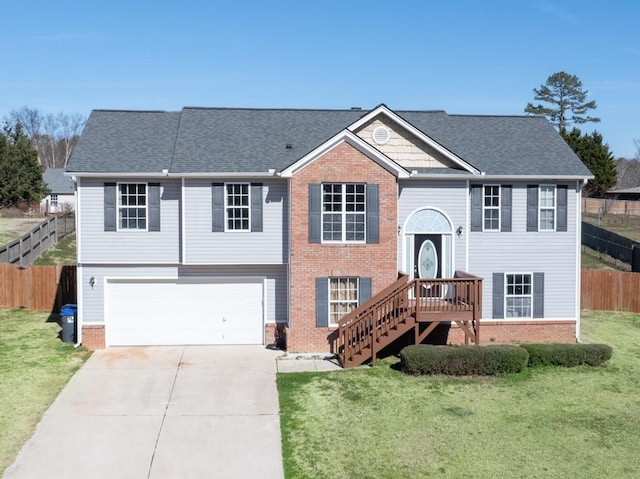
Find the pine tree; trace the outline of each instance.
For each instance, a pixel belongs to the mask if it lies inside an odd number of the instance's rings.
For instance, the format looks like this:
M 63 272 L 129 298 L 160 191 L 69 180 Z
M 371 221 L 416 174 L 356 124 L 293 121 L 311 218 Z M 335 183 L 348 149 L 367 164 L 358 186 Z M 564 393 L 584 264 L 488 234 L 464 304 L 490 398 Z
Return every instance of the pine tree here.
M 588 122 L 599 122 L 601 118 L 586 116 L 588 110 L 592 110 L 598 108 L 594 100 L 586 102 L 588 92 L 584 90 L 582 83 L 577 76 L 562 71 L 553 74 L 548 78 L 545 84 L 538 89 L 534 88 L 535 100 L 545 102 L 547 106 L 541 104 L 535 105 L 527 103 L 524 112 L 546 116 L 553 125 L 560 131 L 566 131 L 570 123 L 580 124 Z
M 603 138 L 601 134 L 596 131 L 589 134 L 582 135 L 579 129 L 573 128 L 571 132 L 561 131 L 561 134 L 567 143 L 592 173 L 595 178 L 589 181 L 585 189 L 585 195 L 591 196 L 601 197 L 616 184 L 617 180 L 616 162 L 606 143 L 603 143 Z
M 32 146 L 28 137 L 24 133 L 21 126 L 18 122 L 13 128 L 7 124 L 4 129 L 4 134 L 0 133 L 0 206 L 6 207 L 16 205 L 19 201 L 37 202 L 48 193 L 46 186 L 43 181 L 42 172 L 37 160 L 37 153 Z

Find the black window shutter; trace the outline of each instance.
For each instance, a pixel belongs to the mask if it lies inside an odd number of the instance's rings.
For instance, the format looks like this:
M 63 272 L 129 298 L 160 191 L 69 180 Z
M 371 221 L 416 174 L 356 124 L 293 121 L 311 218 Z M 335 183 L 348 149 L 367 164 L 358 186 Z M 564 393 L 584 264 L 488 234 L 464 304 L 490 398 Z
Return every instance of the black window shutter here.
M 309 243 L 321 243 L 321 184 L 309 184 L 308 192 L 309 198 L 308 197 L 309 205 Z
M 533 318 L 544 318 L 544 273 L 533 273 Z
M 366 243 L 379 243 L 380 240 L 379 235 L 379 185 L 375 184 L 366 184 Z
M 328 327 L 329 318 L 328 289 L 328 278 L 316 278 L 316 327 Z
M 212 232 L 224 232 L 224 183 L 212 183 Z
M 251 232 L 263 232 L 263 185 L 260 183 L 251 183 Z
M 557 192 L 557 226 L 556 230 L 562 232 L 567 232 L 568 218 L 567 206 L 568 198 L 568 189 L 567 185 L 558 185 L 556 190 Z
M 482 231 L 482 209 L 483 187 L 482 185 L 471 185 L 471 231 Z
M 148 224 L 148 231 L 160 231 L 160 183 L 148 183 L 148 209 L 149 213 Z
M 527 185 L 527 231 L 538 231 L 538 185 Z
M 493 273 L 493 318 L 496 319 L 504 318 L 504 273 Z
M 116 211 L 116 183 L 104 183 L 104 231 L 116 231 L 116 220 L 117 216 Z
M 505 185 L 501 187 L 501 232 L 512 232 L 512 185 Z
M 372 292 L 372 278 L 368 277 L 360 277 L 359 280 L 358 303 L 358 305 L 362 305 L 371 298 Z

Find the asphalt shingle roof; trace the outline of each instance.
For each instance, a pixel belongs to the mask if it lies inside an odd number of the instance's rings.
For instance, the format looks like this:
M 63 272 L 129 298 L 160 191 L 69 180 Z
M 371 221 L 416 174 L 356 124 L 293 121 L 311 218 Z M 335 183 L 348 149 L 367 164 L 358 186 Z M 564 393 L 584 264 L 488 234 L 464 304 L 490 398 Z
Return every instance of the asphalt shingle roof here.
M 43 179 L 51 193 L 58 194 L 74 194 L 74 185 L 70 179 L 70 178 L 64 176 L 65 170 L 64 168 L 47 168 L 43 175 Z
M 181 112 L 93 111 L 66 170 L 73 172 L 112 173 L 158 173 L 166 168 L 172 173 L 231 173 L 281 171 L 368 113 L 364 110 L 314 110 L 196 108 L 186 107 Z M 442 111 L 395 111 L 399 116 L 479 170 L 489 175 L 557 175 L 590 176 L 589 172 L 545 118 L 528 116 L 489 116 L 449 115 Z

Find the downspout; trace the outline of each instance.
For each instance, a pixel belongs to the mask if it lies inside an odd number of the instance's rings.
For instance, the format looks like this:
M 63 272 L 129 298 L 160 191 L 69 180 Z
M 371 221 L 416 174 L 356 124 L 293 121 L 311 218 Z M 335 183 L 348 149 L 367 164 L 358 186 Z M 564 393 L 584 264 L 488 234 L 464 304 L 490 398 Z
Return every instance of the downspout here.
M 582 227 L 581 223 L 582 203 L 582 190 L 589 180 L 583 179 L 582 182 L 578 181 L 576 183 L 576 253 L 577 257 L 576 266 L 576 302 L 575 306 L 576 316 L 576 341 L 580 344 L 581 322 L 581 258 L 582 254 L 581 249 L 582 245 L 581 240 L 581 235 Z

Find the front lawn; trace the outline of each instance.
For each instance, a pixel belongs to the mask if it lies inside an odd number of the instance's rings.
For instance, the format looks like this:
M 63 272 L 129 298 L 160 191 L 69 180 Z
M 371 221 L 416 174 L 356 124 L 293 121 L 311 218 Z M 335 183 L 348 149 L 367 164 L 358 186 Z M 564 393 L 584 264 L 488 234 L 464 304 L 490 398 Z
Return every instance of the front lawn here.
M 44 412 L 73 374 L 89 356 L 88 352 L 74 350 L 73 345 L 61 343 L 58 337 L 59 326 L 55 323 L 47 322 L 48 313 L 19 310 L 0 309 L 0 476 L 12 462 L 25 441 L 29 438 Z M 51 447 L 60 448 L 62 461 L 64 448 L 64 444 L 52 444 Z
M 495 378 L 409 377 L 384 364 L 377 367 L 327 373 L 291 373 L 278 375 L 285 473 L 287 478 L 400 478 L 404 477 L 481 478 L 551 478 L 582 477 L 597 478 L 640 477 L 640 401 L 638 393 L 640 382 L 640 315 L 620 313 L 583 313 L 582 341 L 609 343 L 614 349 L 613 358 L 604 368 L 538 369 Z

